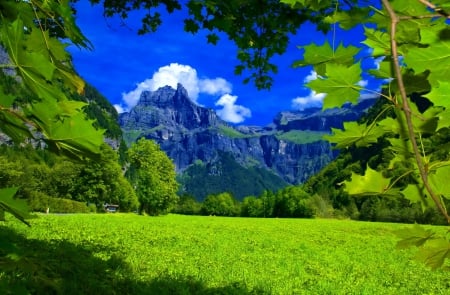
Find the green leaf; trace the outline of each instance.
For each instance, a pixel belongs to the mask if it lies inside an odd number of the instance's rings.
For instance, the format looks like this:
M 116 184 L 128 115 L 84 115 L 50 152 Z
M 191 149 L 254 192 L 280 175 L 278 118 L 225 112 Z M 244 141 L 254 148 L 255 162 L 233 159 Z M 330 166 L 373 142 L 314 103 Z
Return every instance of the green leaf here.
M 302 60 L 294 62 L 293 67 L 309 66 L 313 66 L 318 75 L 325 76 L 327 71 L 326 69 L 328 65 L 332 63 L 349 66 L 354 64 L 354 57 L 361 49 L 354 46 L 345 47 L 341 44 L 334 50 L 328 42 L 323 43 L 325 44 L 319 46 L 315 44 L 311 44 L 306 46 L 301 46 L 305 51 L 304 55 Z
M 429 240 L 426 246 L 419 249 L 418 253 L 416 255 L 416 259 L 425 263 L 425 264 L 433 269 L 441 268 L 446 259 L 450 259 L 450 242 L 443 238 Z
M 369 72 L 372 75 L 377 78 L 382 79 L 392 79 L 394 76 L 394 74 L 392 70 L 392 65 L 390 61 L 388 60 L 383 60 L 383 61 L 379 63 L 379 68 L 377 69 L 370 69 Z
M 75 110 L 84 103 L 72 101 L 63 101 L 55 104 L 43 103 L 35 103 L 29 111 L 41 122 L 40 127 L 47 141 L 54 149 L 66 152 L 73 156 L 80 154 L 87 154 L 93 156 L 100 154 L 100 147 L 103 142 L 103 131 L 95 129 L 92 125 L 93 121 L 87 120 L 83 112 Z
M 360 43 L 362 43 L 373 49 L 372 56 L 378 57 L 381 56 L 391 56 L 390 38 L 388 33 L 386 32 L 381 31 L 369 28 L 365 28 L 365 32 L 366 40 L 362 42 Z
M 206 35 L 207 39 L 207 42 L 211 44 L 216 45 L 219 39 L 218 35 L 213 33 Z
M 346 190 L 350 195 L 373 195 L 392 194 L 394 191 L 389 188 L 390 179 L 384 178 L 381 173 L 374 170 L 369 167 L 368 166 L 363 176 L 352 172 L 351 181 L 344 181 L 343 183 L 345 184 Z
M 0 189 L 0 209 L 10 213 L 18 219 L 29 226 L 31 225 L 25 220 L 29 216 L 28 214 L 29 210 L 26 201 L 22 199 L 15 199 L 14 197 L 18 189 L 18 188 L 14 187 L 8 188 Z M 3 217 L 4 219 L 4 214 Z
M 428 93 L 424 95 L 426 97 L 432 102 L 434 106 L 441 106 L 446 108 L 450 108 L 450 82 L 442 81 L 438 85 L 431 88 L 431 92 Z
M 413 246 L 419 247 L 425 244 L 429 239 L 433 238 L 435 234 L 432 230 L 427 230 L 415 223 L 413 226 L 414 227 L 401 229 L 394 232 L 401 240 L 397 242 L 397 248 L 402 249 L 407 248 Z
M 407 66 L 413 69 L 417 73 L 423 72 L 427 70 L 431 71 L 430 76 L 430 82 L 433 86 L 437 84 L 437 81 L 446 81 L 450 75 L 450 67 L 447 66 L 450 62 L 450 42 L 444 41 L 429 46 L 425 48 L 416 47 L 409 50 L 408 54 L 404 56 L 404 61 Z
M 352 7 L 349 11 L 338 11 L 331 15 L 324 18 L 324 21 L 331 24 L 335 23 L 339 23 L 339 26 L 345 30 L 348 30 L 364 22 L 367 17 L 370 10 L 367 8 Z
M 361 66 L 359 62 L 349 67 L 344 65 L 334 64 L 328 64 L 326 71 L 326 78 L 319 77 L 319 78 L 308 83 L 307 86 L 309 87 L 317 93 L 325 93 L 327 94 L 323 102 L 323 109 L 329 108 L 340 107 L 347 102 L 355 104 L 357 103 L 362 87 L 357 84 L 361 81 Z
M 385 133 L 383 129 L 375 126 L 369 129 L 366 124 L 359 124 L 356 122 L 344 122 L 344 130 L 332 128 L 332 135 L 325 135 L 323 138 L 327 140 L 331 143 L 335 143 L 337 148 L 345 148 L 349 147 L 354 144 L 358 147 L 365 147 L 377 142 L 380 137 Z
M 433 206 L 429 199 L 427 198 L 426 191 L 423 185 L 424 184 L 409 184 L 405 189 L 401 191 L 402 195 L 412 203 L 420 203 L 422 207 L 423 212 L 424 211 L 432 206 Z
M 439 130 L 443 128 L 447 128 L 450 127 L 450 108 L 443 111 L 438 114 L 438 124 L 436 130 Z
M 3 85 L 0 85 L 0 106 L 2 106 L 5 108 L 10 108 L 16 98 L 14 95 L 5 93 Z
M 450 199 L 450 187 L 449 183 L 450 175 L 450 166 L 444 166 L 437 168 L 435 172 L 429 174 L 429 180 L 432 187 L 435 193 L 445 197 L 445 198 Z
M 27 120 L 19 114 L 12 110 L 9 109 L 5 110 L 0 110 L 0 130 L 10 137 L 16 144 L 23 142 L 24 139 L 29 138 L 33 138 L 33 134 L 31 132 L 29 128 L 26 124 Z

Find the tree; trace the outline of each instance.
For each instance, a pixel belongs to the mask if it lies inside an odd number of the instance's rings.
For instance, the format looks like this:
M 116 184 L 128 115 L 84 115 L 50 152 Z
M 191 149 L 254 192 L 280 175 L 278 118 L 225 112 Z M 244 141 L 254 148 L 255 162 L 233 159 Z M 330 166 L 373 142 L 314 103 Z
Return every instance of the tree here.
M 285 188 L 278 191 L 275 195 L 275 202 L 273 212 L 273 217 L 306 217 L 308 218 L 313 217 L 314 212 L 308 205 L 308 200 L 310 197 L 301 187 L 297 186 L 290 186 Z
M 174 164 L 160 148 L 155 142 L 142 138 L 135 143 L 134 142 L 128 151 L 128 156 L 130 163 L 130 167 L 128 174 L 132 184 L 134 185 L 140 204 L 140 210 L 142 214 L 145 212 L 151 215 L 159 215 L 168 212 L 178 199 L 176 193 L 178 189 L 178 184 L 176 181 L 176 174 Z
M 99 148 L 103 140 L 101 131 L 94 128 L 91 121 L 86 119 L 82 109 L 86 104 L 69 100 L 66 92 L 83 92 L 84 82 L 75 73 L 72 67 L 69 54 L 64 49 L 69 42 L 80 47 L 89 47 L 89 43 L 75 24 L 69 1 L 51 0 L 47 1 L 33 0 L 30 1 L 2 1 L 0 5 L 0 65 L 2 70 L 0 74 L 0 131 L 10 137 L 16 144 L 30 138 L 43 141 L 53 150 L 74 157 L 94 156 L 99 154 Z M 4 220 L 4 211 L 8 211 L 25 222 L 26 208 L 22 202 L 14 201 L 13 197 L 17 191 L 16 187 L 0 189 L 0 220 Z
M 230 193 L 224 192 L 226 193 L 222 193 L 215 195 L 208 195 L 203 202 L 202 206 L 202 210 L 201 210 L 204 215 L 229 216 L 238 216 L 240 212 L 239 204 Z
M 101 153 L 98 159 L 89 159 L 80 164 L 79 174 L 76 178 L 76 183 L 73 189 L 76 194 L 71 198 L 76 200 L 96 204 L 99 208 L 105 203 L 118 204 L 121 211 L 127 212 L 137 209 L 138 205 L 138 200 L 131 185 L 123 175 L 122 168 L 118 162 L 118 154 L 107 144 L 101 145 Z M 54 181 L 58 181 L 58 176 Z
M 264 211 L 263 202 L 261 198 L 258 198 L 254 196 L 248 196 L 243 199 L 241 206 L 241 216 L 248 217 L 263 217 L 264 215 Z

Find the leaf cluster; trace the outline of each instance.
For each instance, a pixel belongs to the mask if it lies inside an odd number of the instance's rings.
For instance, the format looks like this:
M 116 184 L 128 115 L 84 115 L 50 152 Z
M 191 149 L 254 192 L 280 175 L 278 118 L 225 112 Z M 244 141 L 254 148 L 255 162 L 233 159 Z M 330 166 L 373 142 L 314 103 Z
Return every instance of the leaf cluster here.
M 358 22 L 364 26 L 366 40 L 362 42 L 371 52 L 370 57 L 361 57 L 356 49 L 351 46 L 334 45 L 338 42 L 333 38 L 331 45 L 327 42 L 320 46 L 313 44 L 303 46 L 304 53 L 303 60 L 296 62 L 295 66 L 305 66 L 312 65 L 319 77 L 306 85 L 317 93 L 326 93 L 323 108 L 339 107 L 348 101 L 356 104 L 363 90 L 372 93 L 387 101 L 386 107 L 380 111 L 378 115 L 365 122 L 345 122 L 343 130 L 333 129 L 333 135 L 325 137 L 341 149 L 347 149 L 351 147 L 363 148 L 378 144 L 381 138 L 388 142 L 384 150 L 390 153 L 389 162 L 376 170 L 368 166 L 363 173 L 352 172 L 351 179 L 342 182 L 350 195 L 405 197 L 412 203 L 419 203 L 424 210 L 436 207 L 450 223 L 445 200 L 450 200 L 450 191 L 446 180 L 450 174 L 450 149 L 443 144 L 438 154 L 432 143 L 439 133 L 447 134 L 450 127 L 448 116 L 450 106 L 448 97 L 448 78 L 449 46 L 447 12 L 448 8 L 443 1 L 416 1 L 396 0 L 392 1 L 382 0 L 378 6 L 362 5 L 348 9 L 344 8 L 346 1 L 337 1 L 335 15 L 327 19 L 347 30 L 357 23 L 348 22 L 357 8 Z M 367 76 L 383 81 L 383 91 L 367 89 L 360 82 L 363 78 L 363 73 Z M 367 69 L 362 67 L 362 58 L 370 58 L 376 67 Z M 288 1 L 294 6 L 317 1 Z M 447 248 L 450 243 L 447 238 Z

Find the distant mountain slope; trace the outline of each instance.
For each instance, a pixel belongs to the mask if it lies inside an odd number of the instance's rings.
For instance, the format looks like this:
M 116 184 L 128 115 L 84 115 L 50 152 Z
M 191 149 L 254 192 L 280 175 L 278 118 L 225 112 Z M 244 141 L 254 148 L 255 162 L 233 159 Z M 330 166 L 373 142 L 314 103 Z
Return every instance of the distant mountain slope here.
M 342 125 L 342 120 L 362 112 L 353 108 L 347 108 L 326 117 L 328 113 L 315 112 L 308 115 L 304 112 L 284 112 L 278 115 L 273 124 L 265 127 L 251 126 L 234 127 L 221 120 L 214 111 L 197 105 L 190 100 L 185 89 L 179 84 L 176 90 L 166 85 L 154 92 L 143 92 L 137 105 L 127 113 L 121 114 L 119 120 L 126 140 L 130 143 L 141 137 L 155 140 L 174 162 L 184 192 L 194 195 L 200 200 L 209 193 L 228 191 L 239 197 L 249 194 L 259 194 L 265 189 L 277 189 L 289 184 L 302 183 L 322 168 L 336 156 L 336 151 L 332 150 L 328 142 L 321 140 L 321 136 L 329 131 L 331 127 L 338 127 Z M 219 178 L 217 167 L 221 167 Z M 236 185 L 245 181 L 246 185 Z M 325 117 L 326 124 L 322 124 Z M 237 165 L 242 169 L 237 169 Z

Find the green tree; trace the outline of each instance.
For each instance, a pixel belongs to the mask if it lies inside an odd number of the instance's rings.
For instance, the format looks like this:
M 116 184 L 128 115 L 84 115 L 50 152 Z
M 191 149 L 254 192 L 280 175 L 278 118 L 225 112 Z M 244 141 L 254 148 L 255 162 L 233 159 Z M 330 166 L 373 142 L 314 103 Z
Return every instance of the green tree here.
M 95 204 L 99 207 L 105 203 L 119 204 L 120 210 L 125 212 L 137 209 L 138 205 L 138 201 L 133 189 L 124 176 L 121 167 L 118 162 L 118 154 L 107 144 L 101 145 L 101 153 L 98 159 L 89 159 L 80 165 L 80 169 L 78 177 L 76 177 L 76 184 L 74 188 L 76 194 L 73 199 Z
M 202 205 L 202 204 L 198 202 L 195 198 L 195 197 L 187 195 L 182 195 L 176 205 L 172 211 L 174 213 L 188 215 L 199 215 L 201 211 Z
M 140 209 L 141 213 L 145 212 L 151 215 L 158 215 L 166 213 L 175 205 L 178 199 L 176 193 L 178 189 L 178 184 L 176 181 L 176 174 L 174 164 L 160 148 L 155 142 L 142 138 L 135 143 L 133 143 L 128 151 L 128 157 L 130 162 L 129 177 L 135 188 L 140 204 Z
M 103 140 L 102 132 L 94 128 L 91 121 L 87 120 L 82 110 L 86 103 L 70 101 L 65 92 L 83 92 L 84 82 L 74 72 L 69 55 L 65 50 L 66 46 L 71 43 L 80 47 L 89 47 L 89 43 L 75 24 L 72 10 L 68 1 L 51 0 L 47 1 L 32 0 L 30 1 L 2 1 L 0 5 L 0 53 L 1 57 L 0 100 L 0 131 L 5 134 L 16 144 L 21 143 L 30 138 L 43 141 L 50 149 L 78 158 L 98 155 L 100 146 Z M 0 189 L 0 220 L 4 220 L 5 210 L 24 221 L 26 209 L 21 202 L 13 201 L 17 188 Z
M 301 187 L 297 186 L 290 186 L 278 191 L 275 195 L 275 202 L 273 212 L 273 217 L 306 217 L 308 218 L 313 217 L 314 212 L 308 204 L 308 200 L 310 197 Z
M 264 215 L 264 211 L 263 202 L 261 198 L 258 198 L 254 196 L 247 196 L 249 197 L 245 197 L 242 201 L 241 208 L 241 216 L 248 217 L 263 217 Z
M 202 204 L 202 214 L 206 215 L 227 216 L 238 216 L 240 212 L 239 204 L 230 193 L 225 192 L 215 195 L 208 195 L 205 199 Z

